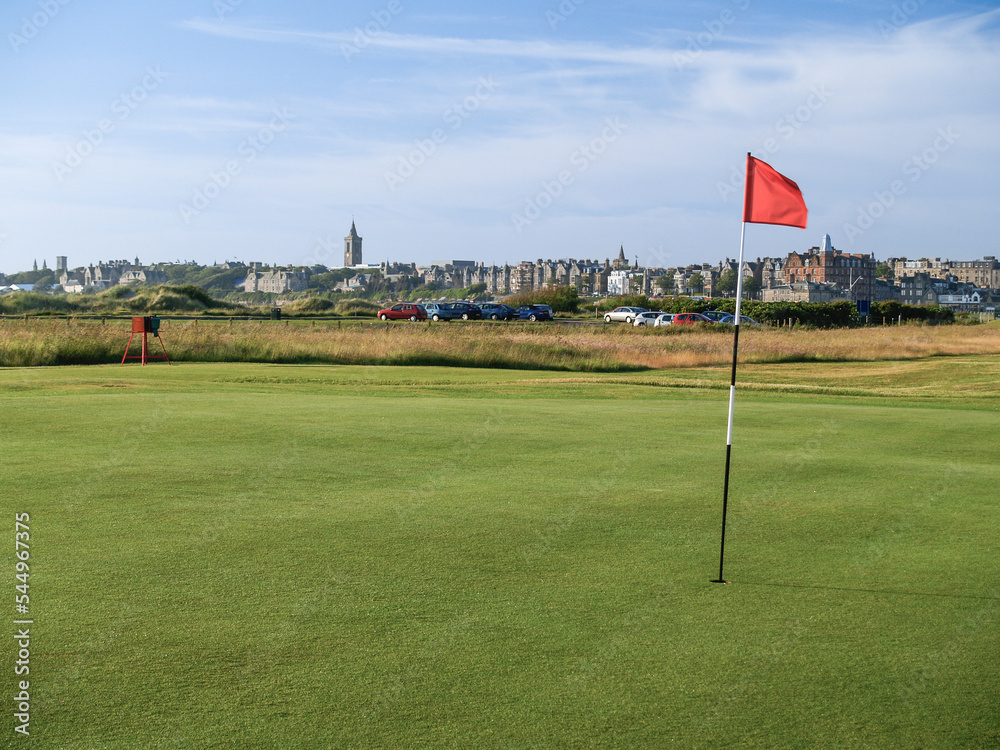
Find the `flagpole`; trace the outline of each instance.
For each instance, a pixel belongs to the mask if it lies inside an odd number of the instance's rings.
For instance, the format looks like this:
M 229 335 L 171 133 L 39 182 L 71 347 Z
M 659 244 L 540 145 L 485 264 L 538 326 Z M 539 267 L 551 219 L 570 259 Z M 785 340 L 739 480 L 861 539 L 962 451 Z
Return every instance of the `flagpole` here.
M 725 469 L 722 522 L 720 550 L 719 577 L 711 582 L 717 583 L 728 583 L 723 576 L 725 537 L 731 458 L 732 439 L 738 353 L 739 325 L 741 311 L 742 281 L 743 276 L 742 271 L 746 222 L 742 222 L 740 249 L 737 271 L 737 299 L 734 323 L 733 357 L 732 362 L 727 431 L 727 440 Z
M 720 550 L 719 577 L 711 581 L 717 583 L 728 583 L 723 576 L 725 537 L 731 458 L 732 438 L 738 352 L 738 344 L 741 315 L 741 309 L 743 278 L 742 268 L 743 264 L 746 221 L 746 214 L 741 225 L 741 235 L 739 255 L 736 274 L 737 275 L 736 304 L 734 323 L 733 353 L 729 401 L 723 504 Z M 747 206 L 751 197 L 749 193 L 752 183 L 750 173 L 750 153 L 747 157 L 747 170 L 744 205 Z
M 762 161 L 755 159 L 747 152 L 743 220 L 741 230 L 740 252 L 737 266 L 736 305 L 735 309 L 732 370 L 730 388 L 725 472 L 719 571 L 718 579 L 712 579 L 716 583 L 728 583 L 723 576 L 725 533 L 729 486 L 739 333 L 741 316 L 745 230 L 747 223 L 764 223 L 805 228 L 808 212 L 798 185 Z

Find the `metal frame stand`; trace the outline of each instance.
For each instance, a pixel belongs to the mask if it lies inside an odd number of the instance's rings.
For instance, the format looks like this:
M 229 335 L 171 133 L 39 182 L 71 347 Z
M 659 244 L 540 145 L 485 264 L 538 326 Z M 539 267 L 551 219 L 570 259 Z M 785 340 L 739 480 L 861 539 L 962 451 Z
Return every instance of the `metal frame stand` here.
M 163 355 L 155 355 L 149 354 L 148 347 L 148 335 L 151 324 L 148 317 L 146 318 L 133 318 L 133 325 L 129 340 L 121 362 L 123 366 L 128 359 L 137 359 L 141 360 L 141 365 L 145 366 L 148 360 L 155 359 L 165 359 L 168 365 L 171 364 L 161 337 L 156 333 L 156 338 L 160 341 Z M 129 355 L 131 344 L 136 333 L 142 333 L 142 345 L 141 354 L 137 355 Z

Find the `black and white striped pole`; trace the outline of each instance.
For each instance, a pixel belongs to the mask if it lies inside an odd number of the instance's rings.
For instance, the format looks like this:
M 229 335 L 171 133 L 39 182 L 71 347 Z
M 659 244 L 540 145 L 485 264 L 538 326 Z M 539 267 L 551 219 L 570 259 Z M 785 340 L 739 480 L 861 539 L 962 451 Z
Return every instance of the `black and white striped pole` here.
M 723 576 L 726 522 L 730 473 L 734 409 L 736 385 L 736 379 L 743 279 L 743 263 L 746 220 L 741 224 L 741 233 L 740 250 L 737 268 L 736 306 L 734 320 L 734 329 L 733 352 L 729 401 L 723 504 L 719 570 L 718 578 L 711 581 L 717 583 L 728 583 Z

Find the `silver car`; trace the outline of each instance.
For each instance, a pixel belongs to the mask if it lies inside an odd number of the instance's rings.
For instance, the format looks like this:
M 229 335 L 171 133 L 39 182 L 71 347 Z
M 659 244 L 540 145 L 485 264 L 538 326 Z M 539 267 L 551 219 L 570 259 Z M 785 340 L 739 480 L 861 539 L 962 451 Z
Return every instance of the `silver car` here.
M 631 324 L 639 313 L 647 312 L 646 308 L 625 306 L 620 306 L 605 314 L 604 319 L 606 323 L 617 322 L 623 322 Z
M 653 327 L 669 326 L 672 322 L 675 314 L 669 313 L 661 313 L 653 322 Z
M 635 318 L 632 325 L 635 327 L 650 325 L 651 326 L 655 325 L 655 321 L 660 315 L 665 314 L 661 311 L 646 311 L 638 314 Z

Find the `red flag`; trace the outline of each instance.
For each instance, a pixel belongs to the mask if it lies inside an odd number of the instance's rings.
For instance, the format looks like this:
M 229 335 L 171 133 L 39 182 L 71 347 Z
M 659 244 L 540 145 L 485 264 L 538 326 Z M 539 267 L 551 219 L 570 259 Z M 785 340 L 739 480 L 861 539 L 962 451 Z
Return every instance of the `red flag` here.
M 779 173 L 766 163 L 748 154 L 744 204 L 744 222 L 793 226 L 805 229 L 807 220 L 807 209 L 800 190 L 796 183 Z

